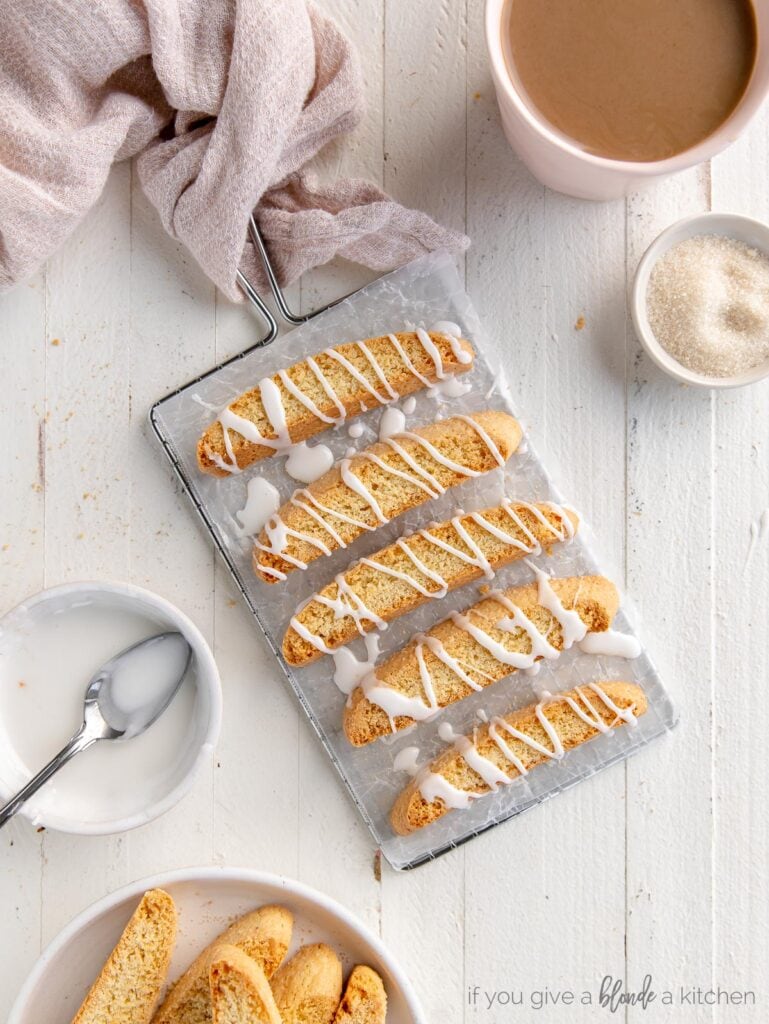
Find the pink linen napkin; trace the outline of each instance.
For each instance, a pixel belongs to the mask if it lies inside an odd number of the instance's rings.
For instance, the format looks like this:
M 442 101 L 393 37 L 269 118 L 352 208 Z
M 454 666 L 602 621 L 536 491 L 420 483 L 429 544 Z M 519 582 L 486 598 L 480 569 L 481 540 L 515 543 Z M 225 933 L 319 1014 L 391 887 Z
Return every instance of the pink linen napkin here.
M 304 167 L 323 145 L 358 122 L 363 108 L 360 72 L 348 41 L 314 4 L 305 0 L 44 0 L 0 0 L 0 285 L 6 287 L 30 275 L 60 245 L 98 198 L 113 162 L 136 155 L 139 179 L 168 232 L 186 245 L 208 276 L 234 301 L 243 297 L 235 281 L 238 267 L 252 280 L 261 281 L 261 271 L 247 236 L 247 220 L 254 209 L 284 285 L 337 254 L 381 271 L 440 246 L 457 251 L 469 244 L 464 235 L 442 228 L 421 212 L 403 208 L 374 185 L 357 179 L 321 184 Z

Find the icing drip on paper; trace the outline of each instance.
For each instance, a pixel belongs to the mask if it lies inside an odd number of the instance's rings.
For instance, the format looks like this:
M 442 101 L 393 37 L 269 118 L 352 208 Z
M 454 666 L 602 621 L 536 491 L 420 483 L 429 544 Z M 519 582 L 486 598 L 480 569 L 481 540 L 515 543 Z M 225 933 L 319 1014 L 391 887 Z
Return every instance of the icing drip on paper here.
M 347 648 L 343 647 L 333 652 L 333 659 L 335 664 L 334 681 L 341 692 L 348 695 L 355 689 L 366 675 L 372 671 L 379 655 L 379 636 L 375 633 L 370 633 L 365 636 L 367 659 L 362 661 L 356 658 L 354 654 Z
M 577 644 L 581 651 L 589 654 L 619 657 L 627 659 L 634 659 L 640 656 L 642 648 L 637 638 L 631 635 L 623 634 L 610 629 L 603 632 L 589 633 Z
M 286 473 L 294 479 L 304 483 L 310 483 L 316 480 L 333 467 L 334 457 L 330 449 L 325 444 L 317 444 L 311 447 L 305 441 L 291 446 L 285 466 Z
M 246 503 L 244 507 L 234 513 L 241 524 L 243 537 L 259 533 L 271 516 L 275 514 L 280 506 L 280 496 L 278 490 L 268 481 L 262 477 L 256 476 L 248 480 Z
M 380 419 L 379 434 L 379 440 L 382 441 L 403 431 L 406 424 L 406 417 L 403 411 L 395 407 L 390 406 L 385 408 Z
M 418 769 L 417 764 L 420 753 L 420 749 L 415 746 L 409 746 L 402 749 L 395 757 L 393 763 L 393 770 L 397 772 L 402 771 L 407 773 L 414 778 L 418 773 Z

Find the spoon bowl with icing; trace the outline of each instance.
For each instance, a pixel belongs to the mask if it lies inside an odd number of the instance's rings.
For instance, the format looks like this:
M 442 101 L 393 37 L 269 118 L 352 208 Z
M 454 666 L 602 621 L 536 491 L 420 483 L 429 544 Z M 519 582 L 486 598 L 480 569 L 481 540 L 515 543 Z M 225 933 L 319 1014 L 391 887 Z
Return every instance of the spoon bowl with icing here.
M 187 671 L 192 655 L 191 647 L 180 632 L 166 632 L 142 640 L 121 652 L 101 667 L 88 684 L 84 700 L 83 721 L 80 728 L 63 748 L 9 801 L 0 810 L 0 829 L 4 826 L 30 798 L 75 756 L 97 742 L 128 740 L 140 735 L 154 723 L 166 709 L 177 692 Z
M 168 601 L 141 588 L 119 583 L 73 583 L 43 591 L 0 618 L 0 805 L 22 790 L 71 734 L 75 741 L 64 763 L 19 809 L 19 815 L 47 828 L 78 834 L 115 834 L 148 822 L 173 806 L 187 792 L 200 766 L 210 757 L 221 721 L 221 693 L 217 670 L 208 646 L 194 624 Z

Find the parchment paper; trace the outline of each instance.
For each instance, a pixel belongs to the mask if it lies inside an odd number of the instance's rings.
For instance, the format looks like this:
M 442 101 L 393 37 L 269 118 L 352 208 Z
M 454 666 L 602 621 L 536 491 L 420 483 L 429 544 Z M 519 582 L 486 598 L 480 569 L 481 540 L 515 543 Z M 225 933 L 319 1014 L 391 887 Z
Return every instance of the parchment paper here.
M 251 542 L 244 537 L 234 513 L 245 505 L 247 481 L 258 473 L 274 484 L 285 501 L 298 484 L 285 473 L 283 455 L 263 460 L 241 474 L 222 479 L 204 475 L 197 469 L 195 451 L 198 437 L 215 416 L 206 406 L 220 409 L 265 376 L 332 345 L 445 320 L 456 322 L 477 350 L 474 368 L 466 378 L 473 387 L 463 398 L 445 399 L 417 393 L 415 411 L 407 419 L 407 430 L 452 415 L 494 408 L 513 412 L 502 370 L 486 363 L 482 327 L 447 253 L 430 254 L 376 281 L 317 318 L 160 401 L 150 414 L 154 427 L 300 701 L 388 862 L 397 869 L 412 867 L 533 806 L 631 753 L 675 724 L 675 712 L 654 667 L 645 653 L 634 660 L 587 655 L 574 648 L 554 661 L 543 662 L 540 674 L 533 678 L 519 672 L 446 709 L 438 718 L 355 750 L 340 731 L 345 698 L 332 681 L 334 667 L 330 657 L 298 670 L 287 666 L 279 654 L 283 633 L 297 605 L 357 558 L 373 552 L 424 523 L 450 518 L 458 507 L 469 511 L 496 504 L 503 495 L 528 501 L 569 501 L 558 493 L 526 438 L 506 468 L 466 482 L 329 557 L 318 558 L 305 572 L 293 572 L 285 583 L 269 584 L 257 580 L 251 569 Z M 480 709 L 492 716 L 536 701 L 535 686 L 555 693 L 585 683 L 611 678 L 638 682 L 646 692 L 650 707 L 635 728 L 620 727 L 568 753 L 561 761 L 550 761 L 511 784 L 405 838 L 393 834 L 387 814 L 409 776 L 393 770 L 394 757 L 405 745 L 420 747 L 420 765 L 445 748 L 437 727 L 447 720 L 459 734 L 471 731 Z M 478 584 L 468 585 L 391 624 L 381 636 L 381 661 L 419 632 L 479 599 Z M 558 577 L 600 572 L 579 531 L 571 545 L 554 544 L 552 557 L 540 556 L 534 561 Z M 340 459 L 351 446 L 361 450 L 377 440 L 381 408 L 356 419 L 366 427 L 361 438 L 351 439 L 345 423 L 316 437 Z M 504 588 L 533 581 L 533 573 L 522 561 L 500 571 L 494 585 Z M 613 626 L 624 633 L 633 631 L 622 610 Z M 353 651 L 365 658 L 363 640 L 356 640 Z

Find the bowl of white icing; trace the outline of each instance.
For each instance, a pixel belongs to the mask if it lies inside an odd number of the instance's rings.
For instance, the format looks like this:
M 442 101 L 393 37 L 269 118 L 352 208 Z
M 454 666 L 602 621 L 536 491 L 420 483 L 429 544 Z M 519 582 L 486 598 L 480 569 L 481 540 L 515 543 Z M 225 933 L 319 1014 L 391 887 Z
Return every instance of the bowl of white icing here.
M 636 332 L 647 353 L 662 370 L 683 383 L 708 388 L 741 387 L 769 377 L 769 226 L 750 218 L 724 213 L 705 213 L 684 218 L 663 231 L 644 254 L 637 268 L 631 296 L 631 311 Z
M 144 589 L 123 583 L 81 582 L 50 588 L 24 601 L 0 619 L 0 804 L 10 798 L 62 748 L 82 722 L 84 692 L 92 676 L 110 658 L 138 641 L 164 631 L 179 630 L 191 644 L 193 655 L 183 682 L 166 710 L 144 733 L 129 740 L 97 742 L 63 767 L 19 812 L 35 825 L 74 834 L 101 835 L 122 832 L 152 821 L 176 804 L 187 793 L 200 767 L 211 756 L 221 725 L 221 689 L 217 667 L 205 639 L 189 618 L 167 600 Z

